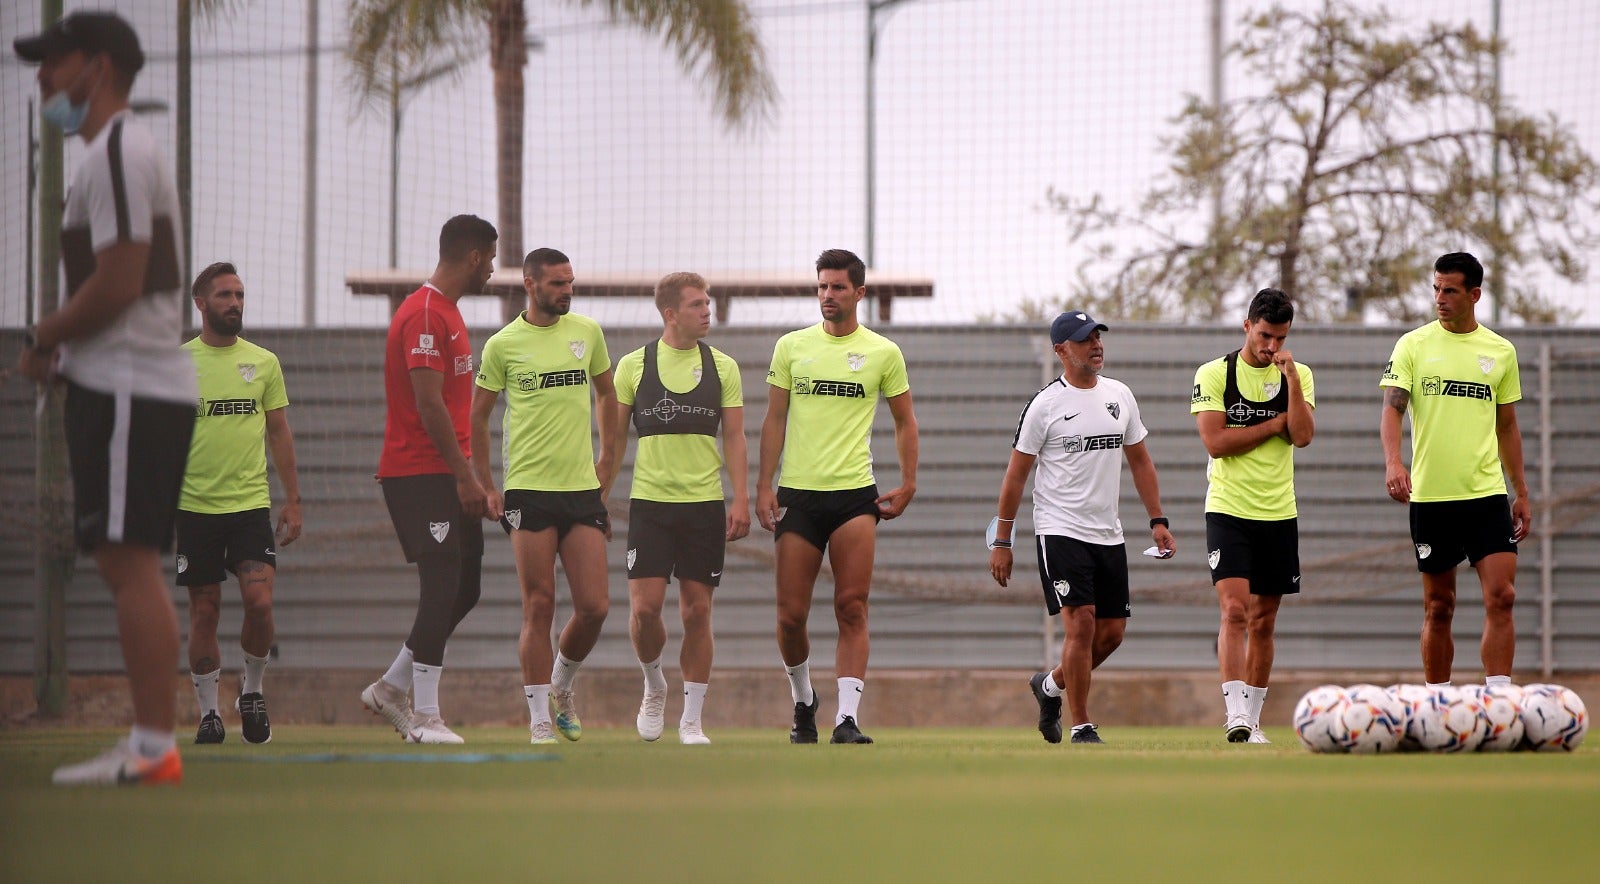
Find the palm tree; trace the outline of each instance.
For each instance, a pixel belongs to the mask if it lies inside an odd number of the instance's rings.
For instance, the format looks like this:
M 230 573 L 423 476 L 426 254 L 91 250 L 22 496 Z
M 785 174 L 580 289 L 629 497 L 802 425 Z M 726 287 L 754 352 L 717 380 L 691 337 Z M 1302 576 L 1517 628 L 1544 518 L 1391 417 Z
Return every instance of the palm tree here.
M 525 111 L 524 70 L 527 63 L 527 0 L 350 0 L 351 42 L 346 54 L 354 67 L 353 81 L 359 96 L 389 104 L 402 84 L 427 74 L 429 80 L 442 75 L 442 68 L 463 64 L 468 58 L 458 51 L 473 30 L 487 25 L 496 115 L 496 183 L 500 253 L 514 261 L 522 256 L 522 180 Z M 685 72 L 712 84 L 717 114 L 730 126 L 746 125 L 768 114 L 777 95 L 745 0 L 565 0 L 579 6 L 604 9 L 612 19 L 660 37 L 673 50 Z M 422 56 L 435 46 L 448 57 L 428 63 Z M 515 315 L 517 305 L 507 303 L 508 318 Z

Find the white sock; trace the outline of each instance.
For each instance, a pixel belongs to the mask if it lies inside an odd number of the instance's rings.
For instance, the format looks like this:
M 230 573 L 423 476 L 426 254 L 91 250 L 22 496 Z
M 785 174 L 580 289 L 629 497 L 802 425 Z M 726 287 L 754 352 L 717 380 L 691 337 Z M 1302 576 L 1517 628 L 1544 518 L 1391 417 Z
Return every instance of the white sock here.
M 555 691 L 570 692 L 577 673 L 583 661 L 574 661 L 567 658 L 558 649 L 552 671 L 551 689 Z
M 549 694 L 551 686 L 547 684 L 541 685 L 524 685 L 524 692 L 530 715 L 530 724 L 536 724 L 541 722 L 550 723 Z
M 793 702 L 809 705 L 814 701 L 815 697 L 809 674 L 809 659 L 794 666 L 784 666 L 790 684 Z
M 1503 685 L 1508 686 L 1512 684 L 1510 675 L 1490 675 L 1485 678 L 1485 686 Z
M 190 674 L 195 689 L 200 711 L 202 718 L 209 712 L 216 712 L 218 707 L 218 685 L 221 669 L 205 674 Z
M 245 666 L 241 693 L 258 693 L 262 692 L 264 672 L 269 660 L 268 656 L 255 657 L 246 650 L 243 654 Z
M 664 693 L 667 688 L 667 683 L 662 670 L 661 660 L 658 656 L 657 659 L 651 662 L 640 661 L 644 676 L 645 690 L 651 693 Z
M 439 699 L 439 684 L 443 666 L 431 666 L 424 664 L 412 663 L 412 677 L 414 696 L 413 707 L 416 712 L 426 715 L 436 715 L 440 712 Z
M 1222 689 L 1228 717 L 1246 715 L 1245 684 L 1242 680 L 1233 680 L 1222 683 Z
M 1245 685 L 1243 692 L 1245 700 L 1246 712 L 1253 724 L 1259 725 L 1261 712 L 1268 692 L 1268 688 Z
M 839 695 L 839 708 L 836 716 L 835 725 L 841 724 L 845 715 L 856 719 L 864 688 L 864 683 L 862 679 L 850 677 L 841 677 L 837 679 Z
M 176 746 L 174 731 L 159 731 L 134 725 L 129 732 L 128 745 L 133 752 L 143 758 L 152 760 L 161 758 L 164 754 Z
M 704 699 L 709 685 L 705 683 L 684 682 L 684 708 L 680 723 L 697 722 L 701 720 Z
M 1056 684 L 1054 679 L 1053 672 L 1046 672 L 1042 687 L 1042 691 L 1047 697 L 1058 698 L 1064 695 L 1064 687 Z
M 403 691 L 409 691 L 412 687 L 412 668 L 414 661 L 414 657 L 410 648 L 403 644 L 401 650 L 382 677 L 383 681 L 394 687 Z
M 1425 687 L 1432 689 L 1436 688 L 1449 687 L 1453 686 L 1451 681 L 1448 680 L 1441 683 L 1425 683 Z

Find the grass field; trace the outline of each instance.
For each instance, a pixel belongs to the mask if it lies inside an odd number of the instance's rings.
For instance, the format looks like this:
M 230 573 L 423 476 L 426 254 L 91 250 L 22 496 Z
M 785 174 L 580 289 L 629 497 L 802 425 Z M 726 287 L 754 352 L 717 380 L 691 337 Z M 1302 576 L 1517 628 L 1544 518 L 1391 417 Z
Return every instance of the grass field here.
M 1591 839 L 1600 820 L 1600 749 L 1590 745 L 1573 754 L 1314 756 L 1302 750 L 1287 731 L 1268 730 L 1273 746 L 1226 746 L 1217 728 L 1124 728 L 1107 730 L 1105 747 L 1048 746 L 1033 731 L 870 729 L 879 745 L 788 747 L 782 731 L 713 730 L 711 747 L 641 743 L 631 731 L 588 731 L 581 742 L 535 752 L 520 729 L 464 728 L 465 747 L 409 747 L 376 727 L 282 727 L 268 747 L 245 747 L 233 731 L 221 747 L 185 747 L 185 784 L 177 789 L 63 790 L 48 785 L 53 766 L 97 752 L 117 736 L 111 731 L 24 730 L 0 732 L 0 882 L 237 879 L 268 881 L 1003 881 L 1040 879 L 1165 881 L 1402 880 L 1407 881 L 1596 880 L 1600 850 Z M 524 759 L 468 763 L 317 759 L 328 756 L 488 755 Z

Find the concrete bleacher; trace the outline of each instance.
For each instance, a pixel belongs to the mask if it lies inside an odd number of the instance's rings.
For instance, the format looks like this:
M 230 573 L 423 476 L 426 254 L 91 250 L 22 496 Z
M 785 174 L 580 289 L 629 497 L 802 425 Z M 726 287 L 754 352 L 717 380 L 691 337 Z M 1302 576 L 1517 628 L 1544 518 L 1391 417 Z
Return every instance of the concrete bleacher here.
M 985 326 L 889 328 L 907 358 L 922 437 L 918 495 L 905 517 L 881 528 L 872 609 L 874 667 L 962 669 L 1036 666 L 1047 646 L 1032 553 L 1018 553 L 1018 578 L 1004 591 L 988 581 L 981 531 L 992 512 L 1019 409 L 1042 383 L 1043 329 Z M 416 591 L 414 574 L 402 563 L 373 474 L 382 435 L 382 329 L 263 330 L 250 337 L 278 353 L 286 369 L 305 506 L 306 537 L 281 553 L 277 601 L 279 665 L 291 667 L 371 667 L 387 660 L 408 630 Z M 1296 329 L 1289 346 L 1316 373 L 1318 436 L 1296 459 L 1306 591 L 1279 618 L 1278 660 L 1281 668 L 1414 668 L 1421 599 L 1406 543 L 1406 511 L 1383 496 L 1376 379 L 1400 329 L 1309 326 Z M 1204 562 L 1203 508 L 1206 459 L 1187 408 L 1194 368 L 1241 343 L 1238 329 L 1119 325 L 1106 335 L 1108 374 L 1129 383 L 1138 397 L 1180 554 L 1166 563 L 1131 557 L 1135 609 L 1127 642 L 1108 667 L 1211 669 L 1216 616 Z M 0 387 L 0 488 L 10 501 L 0 518 L 0 673 L 28 673 L 33 661 L 33 393 L 15 380 Z M 1559 669 L 1600 669 L 1600 522 L 1591 507 L 1567 512 L 1553 545 L 1554 661 Z M 732 547 L 715 614 L 718 667 L 776 667 L 770 536 L 759 528 Z M 1600 484 L 1600 356 L 1562 361 L 1552 376 L 1552 454 L 1556 495 Z M 482 602 L 451 642 L 451 666 L 512 668 L 521 606 L 507 542 L 490 529 Z M 74 672 L 120 669 L 112 607 L 86 559 L 67 592 L 68 664 Z M 1538 345 L 1549 343 L 1557 352 L 1600 351 L 1600 336 L 1591 330 L 1516 330 L 1525 399 L 1519 409 L 1530 486 L 1540 487 Z M 719 328 L 710 341 L 741 362 L 753 480 L 771 347 L 783 328 Z M 1541 544 L 1531 541 L 1522 552 L 1518 602 L 1519 666 L 1539 666 Z M 612 617 L 592 660 L 603 667 L 632 665 L 626 626 L 625 544 L 620 532 L 610 547 Z M 1473 668 L 1482 613 L 1470 575 L 1465 575 L 1457 626 L 1460 666 Z M 873 449 L 881 488 L 898 481 L 892 421 L 881 407 Z M 828 584 L 822 582 L 813 609 L 814 658 L 831 661 L 833 628 Z M 1148 545 L 1141 504 L 1125 480 L 1123 510 L 1133 551 Z M 613 359 L 653 338 L 654 328 L 614 328 L 606 333 Z M 227 603 L 223 618 L 224 647 L 235 640 L 239 609 Z M 15 353 L 17 334 L 2 333 L 0 353 Z M 626 498 L 633 444 L 616 495 Z M 1030 529 L 1025 505 L 1018 529 Z M 472 331 L 479 346 L 490 330 Z

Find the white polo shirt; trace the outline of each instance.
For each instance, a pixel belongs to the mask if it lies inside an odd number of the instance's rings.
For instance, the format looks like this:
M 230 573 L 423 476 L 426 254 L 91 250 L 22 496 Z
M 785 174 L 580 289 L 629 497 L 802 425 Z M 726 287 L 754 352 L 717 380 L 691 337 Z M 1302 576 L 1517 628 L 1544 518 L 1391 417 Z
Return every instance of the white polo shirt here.
M 1124 383 L 1101 376 L 1093 389 L 1076 388 L 1059 377 L 1037 393 L 1021 413 L 1013 448 L 1038 459 L 1033 492 L 1034 530 L 1037 535 L 1064 535 L 1089 543 L 1108 545 L 1124 543 L 1118 511 L 1123 446 L 1138 443 L 1147 435 L 1134 396 Z

